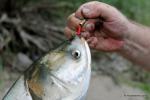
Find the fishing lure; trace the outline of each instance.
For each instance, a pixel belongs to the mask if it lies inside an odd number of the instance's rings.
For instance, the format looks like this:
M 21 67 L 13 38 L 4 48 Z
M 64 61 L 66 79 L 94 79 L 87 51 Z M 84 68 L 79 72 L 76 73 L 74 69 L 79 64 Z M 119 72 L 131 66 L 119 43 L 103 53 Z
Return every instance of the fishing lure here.
M 78 26 L 76 31 L 76 35 L 80 36 L 83 29 L 84 23 L 85 25 L 86 20 L 84 19 Z

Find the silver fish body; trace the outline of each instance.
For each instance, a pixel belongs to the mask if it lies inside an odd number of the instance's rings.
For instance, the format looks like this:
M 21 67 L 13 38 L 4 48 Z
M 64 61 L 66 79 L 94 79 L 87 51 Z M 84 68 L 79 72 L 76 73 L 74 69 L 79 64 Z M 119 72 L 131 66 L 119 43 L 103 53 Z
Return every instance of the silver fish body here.
M 90 79 L 91 69 L 90 65 L 91 63 L 91 57 L 90 50 L 86 41 L 82 38 L 75 37 L 71 42 L 65 43 L 56 49 L 47 53 L 47 54 L 35 62 L 15 83 L 12 87 L 4 97 L 3 100 L 82 100 L 85 98 L 88 88 Z

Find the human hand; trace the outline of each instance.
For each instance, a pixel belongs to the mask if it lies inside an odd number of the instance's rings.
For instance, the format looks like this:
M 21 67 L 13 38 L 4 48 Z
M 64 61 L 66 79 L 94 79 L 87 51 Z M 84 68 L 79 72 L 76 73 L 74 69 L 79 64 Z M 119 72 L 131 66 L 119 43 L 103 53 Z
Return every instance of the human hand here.
M 68 21 L 67 27 L 65 29 L 65 33 L 68 38 L 70 38 L 72 33 L 75 33 L 75 31 L 83 19 L 87 19 L 87 21 L 84 26 L 83 29 L 83 33 L 82 31 L 81 36 L 85 38 L 89 44 L 90 47 L 98 50 L 107 51 L 116 51 L 122 48 L 124 44 L 124 38 L 125 38 L 128 31 L 128 26 L 129 28 L 130 23 L 127 18 L 120 13 L 117 9 L 111 6 L 101 2 L 93 1 L 84 4 L 80 6 L 78 10 L 76 12 L 69 16 Z

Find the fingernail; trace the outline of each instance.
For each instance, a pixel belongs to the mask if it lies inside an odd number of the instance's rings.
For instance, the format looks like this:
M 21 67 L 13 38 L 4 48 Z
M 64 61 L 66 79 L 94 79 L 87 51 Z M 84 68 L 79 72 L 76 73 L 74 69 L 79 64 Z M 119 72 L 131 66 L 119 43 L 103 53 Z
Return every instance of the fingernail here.
M 87 32 L 82 32 L 81 34 L 84 38 L 88 38 L 89 37 L 89 33 Z
M 82 10 L 84 14 L 88 14 L 90 10 L 91 9 L 86 8 L 82 8 L 84 9 Z
M 85 28 L 86 28 L 87 31 L 93 31 L 94 29 L 94 24 L 87 24 Z

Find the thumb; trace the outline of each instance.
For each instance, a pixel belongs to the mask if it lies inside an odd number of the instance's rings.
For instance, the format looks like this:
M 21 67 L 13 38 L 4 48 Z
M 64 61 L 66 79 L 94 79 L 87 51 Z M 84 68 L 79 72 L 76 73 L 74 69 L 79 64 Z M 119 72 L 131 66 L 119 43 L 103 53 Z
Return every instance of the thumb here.
M 81 19 L 88 18 L 86 19 L 94 18 L 98 18 L 100 15 L 100 11 L 101 13 L 100 8 L 99 2 L 90 2 L 88 3 L 83 4 L 80 8 L 79 6 L 79 9 L 75 12 L 75 16 L 80 19 Z
M 96 18 L 101 18 L 107 20 L 111 18 L 113 15 L 114 17 L 114 13 L 118 12 L 115 8 L 107 4 L 101 2 L 95 1 L 91 2 L 89 2 L 84 4 L 80 7 L 79 8 L 75 13 L 75 16 L 80 19 L 84 19 L 85 18 L 89 19 Z M 111 12 L 115 12 L 113 13 Z
M 98 7 L 92 8 L 94 7 L 88 8 L 90 7 L 83 7 L 82 12 L 82 14 L 84 18 L 91 19 L 100 17 L 100 13 L 98 9 Z

